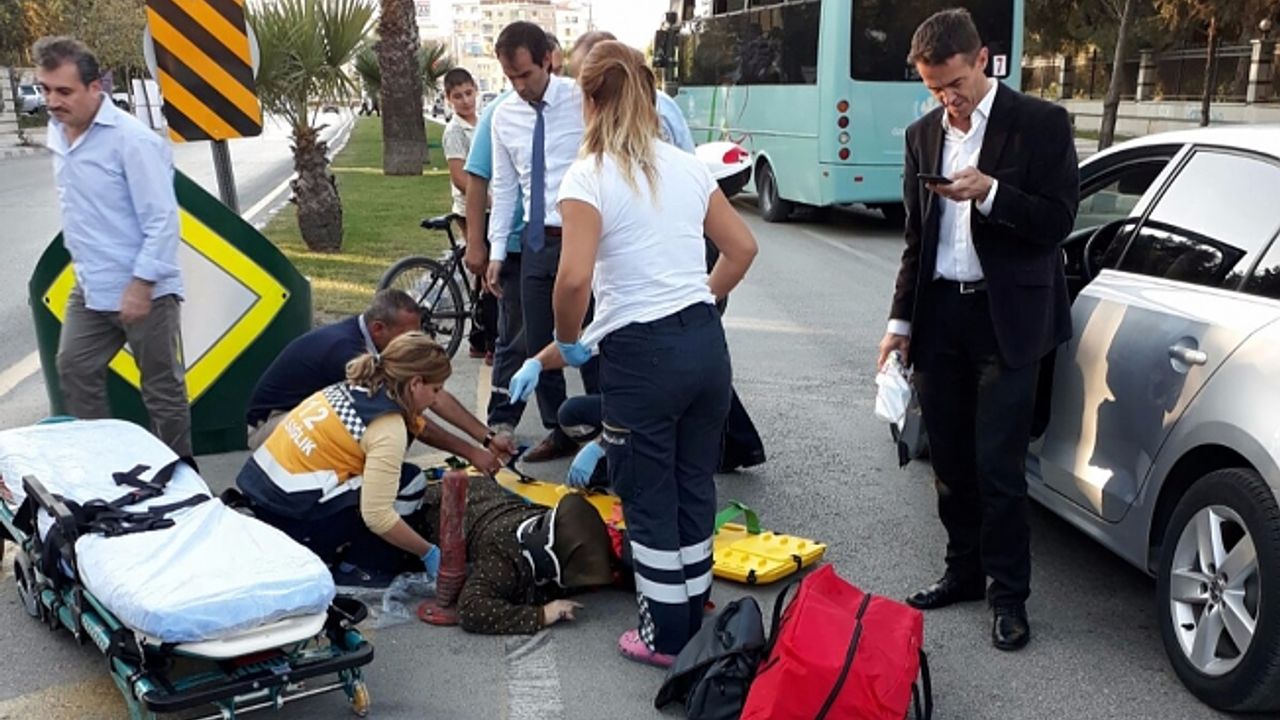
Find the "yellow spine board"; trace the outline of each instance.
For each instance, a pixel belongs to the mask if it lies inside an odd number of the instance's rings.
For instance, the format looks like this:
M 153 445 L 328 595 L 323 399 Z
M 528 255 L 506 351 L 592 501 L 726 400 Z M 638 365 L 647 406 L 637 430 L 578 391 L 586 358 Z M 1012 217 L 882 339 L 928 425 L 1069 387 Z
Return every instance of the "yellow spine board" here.
M 789 576 L 821 559 L 828 545 L 808 539 L 766 531 L 752 536 L 742 524 L 726 523 L 714 539 L 714 575 L 722 579 L 749 584 L 769 584 Z M 496 476 L 497 482 L 506 489 L 536 504 L 552 507 L 565 495 L 576 491 L 562 484 L 537 481 L 524 482 L 514 471 L 502 470 Z M 622 514 L 616 511 L 621 501 L 614 495 L 594 493 L 586 496 L 607 523 Z

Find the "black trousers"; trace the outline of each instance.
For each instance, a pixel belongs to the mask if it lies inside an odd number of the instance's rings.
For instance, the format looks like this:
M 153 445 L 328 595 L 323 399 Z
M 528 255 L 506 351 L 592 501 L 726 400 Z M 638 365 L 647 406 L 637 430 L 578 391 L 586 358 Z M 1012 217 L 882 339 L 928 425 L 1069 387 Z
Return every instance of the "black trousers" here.
M 546 236 L 545 245 L 539 252 L 526 248 L 522 253 L 521 282 L 526 350 L 531 357 L 552 342 L 554 333 L 553 292 L 561 248 L 561 237 Z M 562 369 L 542 372 L 535 392 L 543 427 L 550 430 L 558 428 L 557 414 L 566 397 L 566 386 Z M 586 394 L 594 394 L 599 392 L 599 357 L 594 357 L 580 368 Z M 588 311 L 587 322 L 591 318 Z
M 511 403 L 508 388 L 511 379 L 528 356 L 525 341 L 521 291 L 522 253 L 512 251 L 503 263 L 499 275 L 499 281 L 503 295 L 498 306 L 497 336 L 491 383 L 491 393 L 487 410 L 487 422 L 490 428 L 499 425 L 508 425 L 514 428 L 520 422 L 525 406 L 525 402 Z
M 1025 462 L 1033 415 L 1038 364 L 1013 369 L 1002 363 L 985 292 L 960 295 L 956 286 L 938 281 L 933 288 L 932 354 L 916 360 L 915 380 L 929 440 L 937 490 L 939 516 L 948 534 L 946 561 L 948 571 L 962 578 L 991 577 L 987 596 L 993 605 L 1022 604 L 1030 594 L 1030 566 L 1028 504 Z

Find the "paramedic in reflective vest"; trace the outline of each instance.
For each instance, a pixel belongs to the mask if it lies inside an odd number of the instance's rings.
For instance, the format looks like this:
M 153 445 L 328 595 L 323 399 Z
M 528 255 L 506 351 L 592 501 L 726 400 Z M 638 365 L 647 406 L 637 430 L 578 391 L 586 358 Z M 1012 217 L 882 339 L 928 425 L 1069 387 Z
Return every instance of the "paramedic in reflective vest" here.
M 419 468 L 404 462 L 406 450 L 425 422 L 421 413 L 432 404 L 452 370 L 444 350 L 423 333 L 414 331 L 395 337 L 380 354 L 366 353 L 349 362 L 346 380 L 317 392 L 291 411 L 261 447 L 248 460 L 237 478 L 237 486 L 249 499 L 255 515 L 309 548 L 332 567 L 337 585 L 384 586 L 400 571 L 423 567 L 433 577 L 439 569 L 440 550 L 426 540 L 405 520 L 421 507 L 427 481 Z
M 312 330 L 290 342 L 261 376 L 250 399 L 247 413 L 249 450 L 255 451 L 263 444 L 286 414 L 312 394 L 344 379 L 347 364 L 363 352 L 378 353 L 395 337 L 421 327 L 421 310 L 410 295 L 401 290 L 385 289 L 377 292 L 364 313 Z M 418 441 L 462 458 L 486 472 L 496 472 L 517 450 L 510 437 L 490 432 L 483 422 L 473 416 L 448 390 L 442 390 L 429 410 L 443 423 L 425 420 Z M 444 422 L 454 426 L 460 433 L 451 432 L 443 427 Z
M 629 659 L 666 667 L 700 626 L 712 579 L 712 535 L 716 508 L 714 476 L 719 460 L 721 431 L 730 405 L 730 361 L 715 298 L 724 296 L 742 279 L 756 252 L 755 240 L 699 159 L 659 140 L 654 78 L 639 52 L 619 42 L 605 41 L 589 52 L 579 76 L 587 119 L 581 158 L 567 171 L 558 199 L 565 220 L 563 250 L 554 292 L 555 344 L 538 356 L 554 364 L 581 365 L 599 343 L 603 421 L 610 484 L 621 499 L 634 566 L 640 626 L 621 635 L 618 649 Z M 533 358 L 512 378 L 512 396 L 527 396 L 542 371 L 543 359 Z M 708 278 L 703 233 L 720 249 L 721 256 Z M 596 305 L 593 324 L 581 330 L 594 285 Z

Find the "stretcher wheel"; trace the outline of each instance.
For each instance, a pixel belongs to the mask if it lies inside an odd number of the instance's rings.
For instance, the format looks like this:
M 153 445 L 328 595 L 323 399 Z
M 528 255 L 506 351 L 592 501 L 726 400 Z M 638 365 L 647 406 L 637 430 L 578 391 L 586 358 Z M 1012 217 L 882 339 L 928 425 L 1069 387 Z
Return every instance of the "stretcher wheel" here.
M 370 707 L 370 696 L 366 684 L 362 681 L 356 681 L 353 686 L 351 702 L 353 711 L 355 715 L 362 718 L 368 715 Z
M 39 592 L 36 586 L 34 573 L 28 555 L 20 549 L 16 554 L 13 563 L 13 570 L 19 597 L 27 613 L 32 617 L 44 621 L 44 609 L 39 597 Z

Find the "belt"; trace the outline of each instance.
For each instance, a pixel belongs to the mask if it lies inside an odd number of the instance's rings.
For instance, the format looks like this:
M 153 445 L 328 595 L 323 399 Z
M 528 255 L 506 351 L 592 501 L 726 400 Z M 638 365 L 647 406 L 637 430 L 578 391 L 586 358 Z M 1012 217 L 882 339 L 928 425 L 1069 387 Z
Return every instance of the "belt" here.
M 961 295 L 969 295 L 980 292 L 986 292 L 987 288 L 987 283 L 985 279 L 974 281 L 955 281 L 942 278 L 933 281 L 938 285 Z

